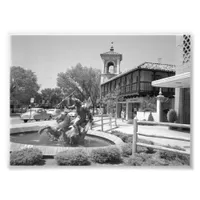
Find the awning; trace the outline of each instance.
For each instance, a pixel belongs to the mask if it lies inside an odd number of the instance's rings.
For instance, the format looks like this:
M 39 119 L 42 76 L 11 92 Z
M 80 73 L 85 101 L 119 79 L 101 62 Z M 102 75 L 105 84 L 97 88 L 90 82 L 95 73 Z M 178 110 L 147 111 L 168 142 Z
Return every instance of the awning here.
M 159 87 L 176 88 L 190 88 L 190 72 L 184 72 L 186 73 L 177 74 L 177 75 L 166 78 L 160 79 L 161 80 L 152 81 L 152 86 L 155 87 Z

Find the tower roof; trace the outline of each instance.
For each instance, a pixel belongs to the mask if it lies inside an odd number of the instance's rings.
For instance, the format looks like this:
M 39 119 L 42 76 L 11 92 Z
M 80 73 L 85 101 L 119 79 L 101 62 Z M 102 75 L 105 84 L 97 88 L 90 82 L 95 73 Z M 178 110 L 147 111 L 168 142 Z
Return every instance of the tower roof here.
M 120 62 L 122 59 L 122 54 L 118 53 L 114 51 L 113 42 L 111 42 L 111 46 L 110 51 L 100 54 L 101 56 L 102 58 L 102 56 L 113 55 L 120 56 Z

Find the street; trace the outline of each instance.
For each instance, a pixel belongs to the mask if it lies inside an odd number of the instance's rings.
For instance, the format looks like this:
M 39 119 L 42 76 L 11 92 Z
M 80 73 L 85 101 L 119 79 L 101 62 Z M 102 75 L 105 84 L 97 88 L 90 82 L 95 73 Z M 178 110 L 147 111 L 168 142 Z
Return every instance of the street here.
M 10 123 L 11 125 L 16 124 L 27 124 L 32 123 L 37 121 L 34 120 L 30 120 L 26 123 L 24 123 L 24 121 L 20 119 L 20 116 L 10 116 Z M 45 120 L 41 120 L 39 121 L 43 121 Z
M 13 116 L 15 117 L 10 117 L 10 124 L 17 124 L 24 123 L 20 118 L 19 116 Z
M 21 117 L 17 116 L 11 116 L 10 119 L 10 124 L 24 124 L 24 121 L 19 118 Z M 28 123 L 37 122 L 35 120 L 31 120 L 26 123 Z

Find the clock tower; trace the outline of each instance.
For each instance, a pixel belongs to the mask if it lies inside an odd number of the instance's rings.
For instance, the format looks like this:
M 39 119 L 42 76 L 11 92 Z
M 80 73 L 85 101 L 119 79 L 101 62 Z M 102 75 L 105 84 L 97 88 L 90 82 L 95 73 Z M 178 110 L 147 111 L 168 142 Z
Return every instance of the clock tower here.
M 121 54 L 114 52 L 113 42 L 112 41 L 110 51 L 105 53 L 100 54 L 101 58 L 102 58 L 103 64 L 101 76 L 101 84 L 105 82 L 115 76 L 121 73 L 120 70 L 120 63 L 122 60 L 122 54 Z

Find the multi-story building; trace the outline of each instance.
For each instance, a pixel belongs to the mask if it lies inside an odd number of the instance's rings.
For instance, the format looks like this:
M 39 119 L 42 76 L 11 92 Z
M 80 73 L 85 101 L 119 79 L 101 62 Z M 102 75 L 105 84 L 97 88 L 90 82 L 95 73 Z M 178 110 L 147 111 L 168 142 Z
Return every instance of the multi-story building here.
M 110 93 L 114 92 L 117 87 L 119 91 L 118 95 L 117 108 L 117 117 L 120 117 L 120 112 L 121 114 L 122 108 L 126 113 L 126 119 L 132 119 L 135 112 L 141 109 L 141 105 L 147 97 L 156 97 L 159 92 L 159 88 L 152 87 L 151 83 L 152 81 L 175 75 L 175 65 L 163 64 L 159 63 L 145 62 L 136 67 L 135 67 L 128 71 L 122 73 L 120 70 L 120 63 L 122 60 L 122 54 L 114 52 L 113 45 L 109 51 L 100 55 L 103 61 L 101 84 L 101 96 L 103 97 Z M 174 88 L 165 88 L 161 91 L 165 97 L 173 97 L 174 93 Z M 172 105 L 169 107 L 173 107 Z

